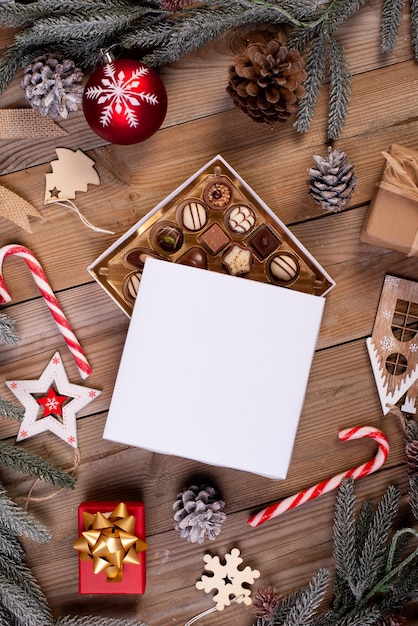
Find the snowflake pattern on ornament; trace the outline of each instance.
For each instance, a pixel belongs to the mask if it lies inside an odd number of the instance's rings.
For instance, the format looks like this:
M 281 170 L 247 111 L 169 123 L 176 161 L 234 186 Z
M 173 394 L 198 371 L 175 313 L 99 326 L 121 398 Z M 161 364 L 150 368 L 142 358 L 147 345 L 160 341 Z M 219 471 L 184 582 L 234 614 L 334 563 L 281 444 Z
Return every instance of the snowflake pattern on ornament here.
M 417 352 L 418 352 L 418 344 L 414 343 L 409 346 L 409 350 L 414 353 Z
M 383 349 L 387 351 L 392 350 L 395 348 L 396 344 L 395 339 L 391 337 L 386 335 L 380 340 L 380 345 Z
M 392 315 L 392 312 L 389 310 L 384 310 L 382 313 L 382 317 L 385 319 L 391 319 Z
M 114 63 L 107 63 L 103 69 L 106 77 L 101 79 L 101 86 L 95 86 L 89 87 L 86 91 L 86 97 L 90 99 L 95 99 L 99 105 L 103 105 L 100 117 L 100 122 L 103 127 L 107 127 L 112 121 L 114 114 L 123 114 L 130 127 L 135 128 L 140 124 L 136 113 L 135 108 L 141 105 L 141 101 L 145 101 L 149 104 L 154 105 L 158 105 L 158 99 L 156 95 L 152 93 L 138 92 L 142 77 L 149 73 L 149 67 L 144 67 L 138 68 L 131 72 L 130 76 L 126 76 L 124 71 L 120 70 L 117 74 Z
M 393 287 L 396 288 L 399 286 L 400 282 L 400 278 L 389 275 L 386 275 L 384 282 L 385 286 Z

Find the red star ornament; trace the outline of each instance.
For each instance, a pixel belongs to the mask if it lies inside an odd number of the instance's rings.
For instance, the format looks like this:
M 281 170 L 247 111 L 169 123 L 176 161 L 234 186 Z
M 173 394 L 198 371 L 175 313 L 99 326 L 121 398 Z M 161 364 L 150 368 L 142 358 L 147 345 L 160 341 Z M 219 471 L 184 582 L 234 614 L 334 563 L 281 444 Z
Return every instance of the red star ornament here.
M 48 392 L 46 396 L 38 398 L 37 401 L 43 407 L 44 411 L 44 417 L 45 417 L 51 414 L 54 414 L 62 417 L 62 407 L 63 403 L 67 400 L 68 396 L 57 395 L 52 386 L 48 390 Z
M 20 426 L 17 442 L 48 430 L 51 431 L 74 448 L 78 447 L 77 439 L 76 416 L 77 412 L 101 394 L 101 391 L 71 383 L 68 378 L 59 352 L 56 352 L 38 380 L 20 380 L 6 381 L 6 385 L 19 400 L 25 408 L 25 414 Z M 47 394 L 36 399 L 33 394 Z M 39 416 L 41 406 L 43 406 L 43 416 Z M 62 418 L 58 420 L 54 413 Z M 53 390 L 57 388 L 58 394 Z M 69 402 L 65 401 L 71 398 Z

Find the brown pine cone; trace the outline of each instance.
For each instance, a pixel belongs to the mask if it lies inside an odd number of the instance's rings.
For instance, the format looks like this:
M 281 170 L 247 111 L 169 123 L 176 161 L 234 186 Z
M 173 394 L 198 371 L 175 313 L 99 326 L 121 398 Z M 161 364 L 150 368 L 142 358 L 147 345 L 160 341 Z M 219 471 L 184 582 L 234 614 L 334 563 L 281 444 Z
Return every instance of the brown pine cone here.
M 405 452 L 408 471 L 408 475 L 411 476 L 418 474 L 418 440 L 414 440 L 407 443 L 406 446 Z
M 306 79 L 307 75 L 303 68 L 303 61 L 297 49 L 289 49 L 277 40 L 273 39 L 266 45 L 259 43 L 251 43 L 244 52 L 236 55 L 234 65 L 229 70 L 229 84 L 226 91 L 232 98 L 236 107 L 257 122 L 273 123 L 277 121 L 284 122 L 298 109 L 298 103 L 301 97 L 307 92 L 301 83 Z
M 357 183 L 357 177 L 354 170 L 354 164 L 348 160 L 346 153 L 337 149 L 333 150 L 328 146 L 328 154 L 326 158 L 319 155 L 313 155 L 313 159 L 316 167 L 307 169 L 309 177 L 307 181 L 308 191 L 310 195 L 322 208 L 331 212 L 337 212 L 342 210 L 351 198 Z

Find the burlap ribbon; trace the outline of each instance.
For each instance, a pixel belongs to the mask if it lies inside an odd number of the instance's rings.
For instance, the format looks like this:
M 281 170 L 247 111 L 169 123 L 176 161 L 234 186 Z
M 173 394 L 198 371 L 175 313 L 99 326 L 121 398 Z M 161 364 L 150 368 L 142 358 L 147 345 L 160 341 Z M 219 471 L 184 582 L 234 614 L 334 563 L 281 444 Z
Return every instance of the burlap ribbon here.
M 418 156 L 403 150 L 399 147 L 391 146 L 390 152 L 383 151 L 382 153 L 386 160 L 383 180 L 378 183 L 379 187 L 386 190 L 411 200 L 417 203 L 417 212 L 418 210 Z M 417 228 L 410 250 L 407 255 L 409 257 L 414 256 L 418 251 L 418 230 Z
M 138 553 L 146 550 L 148 545 L 134 534 L 136 521 L 134 516 L 128 514 L 125 503 L 121 503 L 108 515 L 98 512 L 94 515 L 87 513 L 83 513 L 85 529 L 81 536 L 74 542 L 73 547 L 80 552 L 80 560 L 93 560 L 93 572 L 97 574 L 105 570 L 108 581 L 117 582 L 122 580 L 123 564 L 139 564 Z

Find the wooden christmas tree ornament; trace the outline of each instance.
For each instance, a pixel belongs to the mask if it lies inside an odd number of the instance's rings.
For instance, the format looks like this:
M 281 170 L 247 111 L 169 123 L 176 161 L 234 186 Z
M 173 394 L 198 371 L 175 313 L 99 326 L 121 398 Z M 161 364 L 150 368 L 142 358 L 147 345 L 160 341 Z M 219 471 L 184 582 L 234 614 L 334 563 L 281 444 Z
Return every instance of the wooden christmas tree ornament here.
M 366 341 L 383 412 L 385 416 L 397 402 L 405 395 L 401 410 L 408 413 L 416 414 L 415 404 L 418 386 L 418 282 L 399 278 L 391 275 L 386 274 L 372 334 Z

